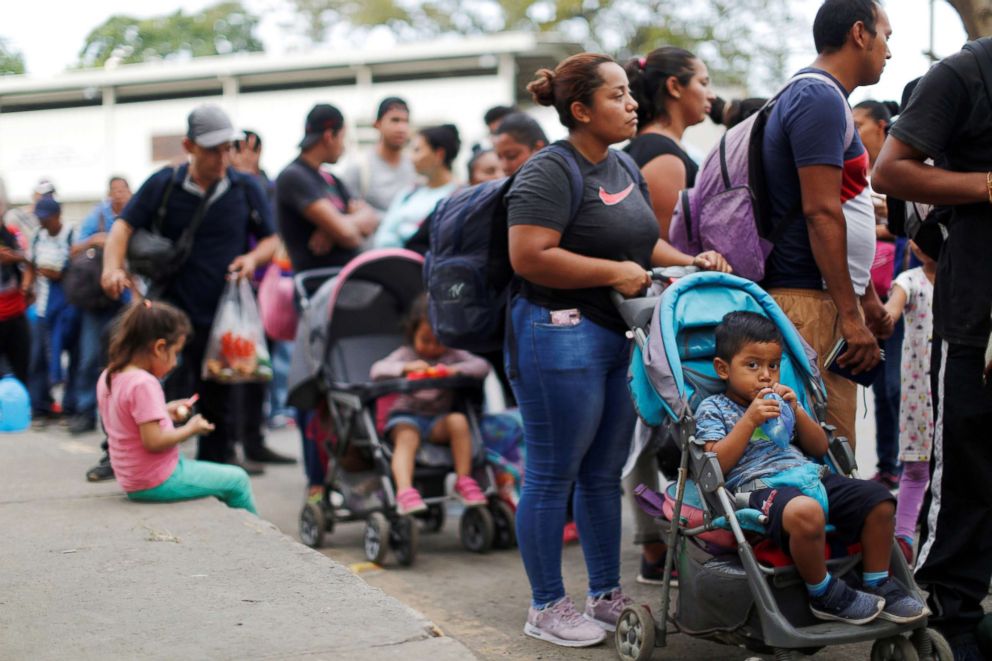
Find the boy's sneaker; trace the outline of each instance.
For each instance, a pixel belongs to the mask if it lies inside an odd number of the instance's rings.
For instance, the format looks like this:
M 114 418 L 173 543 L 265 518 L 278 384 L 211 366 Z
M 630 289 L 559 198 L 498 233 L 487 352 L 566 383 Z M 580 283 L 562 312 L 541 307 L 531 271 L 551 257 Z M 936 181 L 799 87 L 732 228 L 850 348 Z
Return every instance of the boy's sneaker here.
M 623 609 L 633 603 L 631 599 L 623 594 L 621 590 L 619 588 L 599 597 L 587 597 L 584 615 L 585 619 L 598 625 L 607 631 L 615 632 L 617 622 Z
M 925 604 L 914 594 L 906 589 L 896 580 L 890 576 L 877 586 L 871 587 L 865 586 L 864 591 L 881 597 L 885 600 L 883 611 L 879 614 L 879 618 L 900 624 L 914 621 L 930 614 Z
M 427 507 L 418 491 L 414 487 L 409 487 L 397 493 L 397 510 L 400 515 L 407 515 L 426 511 Z
M 880 615 L 885 605 L 885 600 L 879 596 L 856 590 L 847 585 L 844 581 L 834 577 L 824 595 L 810 597 L 810 609 L 818 619 L 846 622 L 852 624 L 865 624 L 873 620 Z
M 636 578 L 637 582 L 648 585 L 664 585 L 664 571 L 666 556 L 662 555 L 657 562 L 651 564 L 642 554 L 640 572 Z M 670 587 L 678 587 L 678 570 L 673 567 L 671 576 Z
M 470 476 L 465 475 L 457 478 L 454 488 L 455 493 L 465 507 L 477 507 L 486 505 L 488 501 L 485 495 L 476 481 Z
M 583 617 L 576 609 L 571 599 L 566 596 L 541 610 L 530 607 L 524 630 L 525 635 L 566 647 L 586 647 L 599 644 L 605 640 L 607 635 L 603 628 Z
M 579 541 L 579 535 L 577 525 L 574 521 L 567 521 L 563 529 L 563 544 L 567 544 L 574 543 Z

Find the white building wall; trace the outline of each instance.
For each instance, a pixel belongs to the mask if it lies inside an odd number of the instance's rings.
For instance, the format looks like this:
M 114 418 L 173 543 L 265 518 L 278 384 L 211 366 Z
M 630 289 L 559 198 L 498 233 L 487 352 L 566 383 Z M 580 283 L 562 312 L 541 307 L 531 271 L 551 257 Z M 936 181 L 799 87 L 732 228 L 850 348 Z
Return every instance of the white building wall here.
M 458 127 L 464 148 L 456 164 L 456 175 L 462 179 L 472 143 L 486 138 L 482 115 L 490 106 L 509 102 L 508 91 L 496 75 L 374 84 L 367 93 L 352 85 L 270 92 L 255 92 L 226 98 L 219 96 L 1 114 L 0 119 L 0 170 L 13 203 L 26 203 L 35 184 L 42 176 L 53 180 L 63 201 L 91 201 L 102 197 L 109 176 L 116 173 L 127 177 L 135 189 L 151 173 L 165 163 L 152 161 L 152 136 L 184 134 L 188 112 L 201 103 L 216 103 L 228 110 L 236 126 L 256 130 L 263 138 L 263 166 L 273 177 L 298 154 L 297 145 L 302 136 L 306 114 L 314 104 L 324 102 L 339 106 L 346 118 L 352 154 L 361 136 L 367 141 L 373 134 L 366 128 L 372 124 L 379 100 L 387 96 L 400 96 L 410 103 L 414 127 L 451 122 Z M 365 131 L 355 131 L 356 125 L 365 126 Z

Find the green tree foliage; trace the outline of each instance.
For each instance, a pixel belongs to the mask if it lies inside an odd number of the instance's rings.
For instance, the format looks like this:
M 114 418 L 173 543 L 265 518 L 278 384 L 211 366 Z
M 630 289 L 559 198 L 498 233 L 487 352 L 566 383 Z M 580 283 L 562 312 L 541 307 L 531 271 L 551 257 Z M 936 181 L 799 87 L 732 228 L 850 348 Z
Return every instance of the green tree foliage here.
M 765 88 L 783 79 L 786 58 L 793 40 L 795 22 L 787 0 L 701 0 L 697 2 L 674 2 L 670 0 L 291 0 L 311 41 L 321 41 L 333 29 L 344 24 L 357 30 L 359 40 L 363 31 L 386 25 L 400 40 L 425 39 L 444 34 L 480 34 L 503 30 L 552 31 L 581 42 L 586 49 L 604 51 L 621 58 L 644 53 L 660 45 L 674 45 L 688 48 L 705 60 L 718 83 L 745 84 Z
M 256 52 L 264 50 L 262 43 L 254 34 L 259 18 L 243 7 L 239 0 L 230 0 L 208 7 L 200 12 L 188 14 L 180 10 L 171 14 L 145 19 L 140 19 L 125 15 L 114 15 L 90 32 L 79 54 L 78 66 L 82 68 L 103 66 L 112 57 L 123 63 L 134 63 L 165 59 L 179 59 L 239 52 Z
M 974 39 L 986 36 L 992 36 L 992 0 L 946 0 L 956 10 L 960 17 L 969 39 Z
M 25 71 L 25 67 L 23 55 L 10 47 L 6 39 L 0 38 L 0 75 L 23 74 Z

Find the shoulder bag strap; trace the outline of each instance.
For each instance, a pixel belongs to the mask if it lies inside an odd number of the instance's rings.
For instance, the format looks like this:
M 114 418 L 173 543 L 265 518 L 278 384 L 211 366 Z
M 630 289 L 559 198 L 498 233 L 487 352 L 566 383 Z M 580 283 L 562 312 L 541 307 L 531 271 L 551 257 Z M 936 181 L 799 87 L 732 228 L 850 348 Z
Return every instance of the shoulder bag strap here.
M 211 197 L 218 183 L 216 183 L 209 187 L 200 201 L 195 211 L 190 224 L 186 227 L 176 243 L 176 260 L 174 263 L 174 272 L 179 270 L 185 263 L 190 255 L 195 235 L 204 217 Z
M 153 224 L 153 233 L 161 235 L 164 225 L 164 221 L 167 214 L 167 207 L 170 196 L 181 168 L 175 168 L 171 174 L 159 206 L 157 210 L 156 217 Z
M 548 146 L 546 149 L 562 158 L 564 161 L 569 174 L 571 195 L 570 208 L 570 223 L 575 219 L 579 212 L 582 203 L 584 187 L 584 180 L 574 153 L 570 147 L 560 142 L 555 142 Z

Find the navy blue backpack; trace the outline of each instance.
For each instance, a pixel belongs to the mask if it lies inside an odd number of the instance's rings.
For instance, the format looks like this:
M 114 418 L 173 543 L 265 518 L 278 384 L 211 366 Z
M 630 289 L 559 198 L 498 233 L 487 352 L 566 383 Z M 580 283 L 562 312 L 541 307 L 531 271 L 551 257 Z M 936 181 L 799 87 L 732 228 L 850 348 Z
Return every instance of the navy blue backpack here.
M 446 346 L 479 353 L 502 350 L 508 302 L 514 277 L 509 258 L 506 196 L 513 182 L 513 176 L 459 190 L 439 203 L 430 219 L 430 248 L 425 258 L 424 279 L 428 297 L 428 312 L 431 325 L 439 341 Z M 584 182 L 572 148 L 562 142 L 555 142 L 533 158 L 548 158 L 550 153 L 564 160 L 571 180 L 571 220 L 577 214 L 582 202 Z M 640 174 L 634 161 L 625 152 L 616 152 L 635 182 L 639 182 Z

